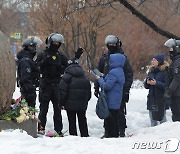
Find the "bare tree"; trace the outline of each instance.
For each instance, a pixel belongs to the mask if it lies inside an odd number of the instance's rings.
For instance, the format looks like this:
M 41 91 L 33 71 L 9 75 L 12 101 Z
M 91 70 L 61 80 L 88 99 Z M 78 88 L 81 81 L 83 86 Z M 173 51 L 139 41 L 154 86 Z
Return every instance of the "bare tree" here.
M 138 0 L 133 0 L 133 2 L 128 2 L 128 0 L 96 0 L 96 5 L 93 6 L 99 5 L 103 6 L 104 5 L 110 5 L 112 8 L 112 6 L 114 2 L 118 2 L 126 8 L 133 14 L 131 15 L 135 15 L 138 18 L 144 23 L 146 24 L 152 29 L 159 34 L 167 38 L 173 38 L 180 39 L 180 37 L 168 31 L 163 29 L 163 28 L 160 27 L 151 20 L 146 16 L 135 8 L 133 5 L 137 6 L 138 7 L 142 5 L 144 5 L 144 3 L 151 2 L 150 0 L 142 0 L 136 1 Z M 171 2 L 172 4 L 170 5 L 174 5 L 173 8 L 177 13 L 179 9 L 179 6 L 180 0 L 176 1 L 178 2 Z M 165 0 L 161 0 L 163 1 Z
M 0 30 L 6 34 L 7 34 L 15 27 L 16 27 L 17 24 L 18 26 L 18 19 L 17 14 L 14 10 L 13 8 L 13 4 L 8 1 L 4 0 L 1 0 L 0 5 Z
M 104 39 L 107 34 L 113 34 L 118 35 L 123 42 L 123 47 L 131 60 L 135 71 L 139 72 L 141 67 L 145 67 L 148 63 L 153 53 L 164 50 L 163 45 L 164 40 L 171 37 L 178 38 L 179 33 L 178 29 L 179 23 L 179 14 L 174 9 L 175 2 L 170 4 L 170 0 L 158 0 L 154 1 L 146 0 L 97 0 L 92 1 L 86 0 L 87 1 L 68 0 L 64 1 L 60 0 L 43 0 L 35 1 L 31 4 L 30 15 L 32 24 L 37 33 L 43 35 L 44 40 L 50 32 L 59 32 L 63 34 L 65 38 L 65 43 L 64 50 L 67 56 L 71 57 L 76 49 L 80 46 L 85 47 L 88 57 L 83 63 L 88 65 L 89 68 L 96 67 L 98 57 L 104 50 Z M 135 14 L 139 18 L 133 18 Z M 142 56 L 138 56 L 139 53 Z
M 38 1 L 32 1 L 30 11 L 31 20 L 34 25 L 36 32 L 40 33 L 46 37 L 49 33 L 56 32 L 62 33 L 65 39 L 65 43 L 64 50 L 67 56 L 70 57 L 79 46 L 84 47 L 87 53 L 87 61 L 89 67 L 95 67 L 96 59 L 96 55 L 98 43 L 98 37 L 105 26 L 113 20 L 113 16 L 108 9 L 107 5 L 103 7 L 96 5 L 98 6 L 94 7 L 95 2 L 88 2 L 72 0 L 67 1 L 61 0 L 49 0 L 43 1 L 45 0 L 40 0 Z
M 113 0 L 115 1 L 119 1 L 119 3 L 123 5 L 125 7 L 130 11 L 131 11 L 131 13 L 137 17 L 151 28 L 158 33 L 163 36 L 168 37 L 166 38 L 171 38 L 180 39 L 180 37 L 177 36 L 165 30 L 164 30 L 158 26 L 152 21 L 150 20 L 145 16 L 134 8 L 130 3 L 125 0 Z

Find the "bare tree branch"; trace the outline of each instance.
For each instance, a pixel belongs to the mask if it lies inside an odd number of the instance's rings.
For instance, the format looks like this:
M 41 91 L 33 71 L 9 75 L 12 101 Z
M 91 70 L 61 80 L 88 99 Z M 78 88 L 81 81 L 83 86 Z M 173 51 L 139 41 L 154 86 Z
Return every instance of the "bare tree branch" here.
M 139 5 L 138 3 L 138 7 L 144 3 L 145 2 L 147 1 L 145 0 L 140 0 Z
M 114 0 L 115 2 L 119 1 L 120 5 L 121 4 L 128 9 L 131 13 L 137 17 L 143 22 L 156 32 L 163 36 L 165 36 L 167 38 L 171 38 L 180 39 L 180 37 L 177 36 L 167 31 L 162 29 L 158 26 L 152 21 L 148 19 L 148 18 L 138 11 L 130 4 L 125 0 Z

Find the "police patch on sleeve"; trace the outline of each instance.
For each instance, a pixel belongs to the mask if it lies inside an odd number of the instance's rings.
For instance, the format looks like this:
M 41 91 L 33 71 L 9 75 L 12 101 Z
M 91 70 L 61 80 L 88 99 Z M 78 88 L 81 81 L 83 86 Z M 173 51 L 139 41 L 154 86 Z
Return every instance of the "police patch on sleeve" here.
M 31 68 L 27 67 L 26 70 L 27 73 L 31 73 Z
M 179 73 L 179 69 L 177 68 L 175 68 L 174 71 L 175 74 L 178 74 Z

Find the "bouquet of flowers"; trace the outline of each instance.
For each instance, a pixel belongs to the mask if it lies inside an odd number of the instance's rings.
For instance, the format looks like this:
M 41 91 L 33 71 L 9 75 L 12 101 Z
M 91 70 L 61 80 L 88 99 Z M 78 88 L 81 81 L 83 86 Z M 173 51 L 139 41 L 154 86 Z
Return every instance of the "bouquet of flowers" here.
M 0 120 L 13 120 L 19 123 L 20 123 L 26 120 L 32 119 L 36 119 L 35 113 L 38 112 L 37 109 L 36 109 L 32 107 L 28 106 L 28 104 L 25 99 L 18 98 L 17 100 L 12 99 L 11 104 L 11 109 L 6 112 L 5 114 L 1 115 L 0 116 Z

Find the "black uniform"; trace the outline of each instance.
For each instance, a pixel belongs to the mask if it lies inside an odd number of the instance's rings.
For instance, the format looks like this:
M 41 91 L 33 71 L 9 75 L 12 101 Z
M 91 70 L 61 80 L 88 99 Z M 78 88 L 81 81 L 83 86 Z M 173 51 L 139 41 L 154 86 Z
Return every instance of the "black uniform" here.
M 169 67 L 169 86 L 165 93 L 166 93 L 165 95 L 170 92 L 171 94 L 171 104 L 172 116 L 172 120 L 175 121 L 180 121 L 180 54 L 178 54 L 172 58 L 172 62 Z
M 46 118 L 49 106 L 49 102 L 51 101 L 53 105 L 54 113 L 53 120 L 54 118 L 54 129 L 57 133 L 61 134 L 62 127 L 62 123 L 61 108 L 59 104 L 60 97 L 59 94 L 59 84 L 61 79 L 61 75 L 65 72 L 64 71 L 68 64 L 66 56 L 61 53 L 57 50 L 58 51 L 54 51 L 49 48 L 47 48 L 47 49 L 38 55 L 37 60 L 39 67 L 40 72 L 42 75 L 40 79 L 40 88 L 39 97 L 40 107 L 39 120 L 41 121 L 38 127 L 39 130 L 45 129 L 46 122 Z
M 62 79 L 60 83 L 60 96 L 61 102 L 65 103 L 63 104 L 67 112 L 68 119 L 69 123 L 69 131 L 70 135 L 77 135 L 76 122 L 76 114 L 78 118 L 79 127 L 80 131 L 82 137 L 87 137 L 89 136 L 88 131 L 86 115 L 87 105 L 88 107 L 88 101 L 90 100 L 91 96 L 91 87 L 90 82 L 86 77 L 84 72 L 81 66 L 78 65 L 80 64 L 70 64 L 72 65 L 68 66 Z
M 126 124 L 126 120 L 125 116 L 126 112 L 126 102 L 130 101 L 129 100 L 129 91 L 131 87 L 133 80 L 133 71 L 128 59 L 126 57 L 126 59 L 123 70 L 124 70 L 125 78 L 125 83 L 123 87 L 123 94 L 122 101 L 120 109 L 120 134 L 121 132 L 123 133 L 125 132 L 125 128 L 127 128 Z M 100 59 L 98 66 L 99 71 L 106 75 L 109 71 L 109 54 L 111 53 L 106 53 L 108 54 L 103 54 L 101 58 Z M 99 91 L 99 86 L 97 82 L 95 85 L 95 94 L 96 96 Z M 120 48 L 114 53 L 119 53 L 124 54 L 123 50 Z
M 30 54 L 32 53 L 26 50 L 22 50 L 18 53 L 17 58 L 18 58 L 17 65 L 17 76 L 18 84 L 20 87 L 20 89 L 22 97 L 23 98 L 27 101 L 29 106 L 34 107 L 35 107 L 36 97 L 36 88 L 39 84 L 39 71 L 38 71 L 36 63 L 33 60 L 34 55 Z

